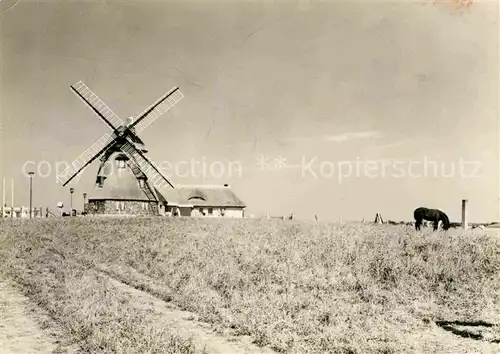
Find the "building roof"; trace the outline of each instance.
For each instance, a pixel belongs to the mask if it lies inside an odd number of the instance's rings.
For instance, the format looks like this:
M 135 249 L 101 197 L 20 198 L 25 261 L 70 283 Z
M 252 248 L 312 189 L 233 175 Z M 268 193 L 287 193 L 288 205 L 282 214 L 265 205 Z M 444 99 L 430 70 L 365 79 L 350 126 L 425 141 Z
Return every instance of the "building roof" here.
M 129 167 L 125 165 L 125 168 L 118 168 L 115 164 L 109 173 L 106 173 L 107 177 L 104 181 L 103 188 L 96 187 L 88 193 L 88 200 L 118 200 L 141 201 L 147 201 L 149 200 L 144 191 L 140 188 L 139 183 L 136 177 Z M 155 188 L 156 196 L 161 201 L 165 200 Z
M 155 188 L 155 194 L 159 201 L 171 205 L 191 205 L 195 207 L 207 206 L 208 207 L 237 207 L 242 208 L 246 207 L 245 203 L 240 199 L 236 195 L 228 185 L 190 185 L 186 186 L 179 186 L 174 189 L 167 190 L 163 195 Z M 110 171 L 105 172 L 106 178 L 103 184 L 103 188 L 95 188 L 88 193 L 88 200 L 117 200 L 140 201 L 148 201 L 147 195 L 140 187 L 137 178 L 129 167 L 125 165 L 125 168 L 117 168 L 118 163 L 113 163 Z M 108 159 L 112 161 L 121 154 L 117 152 Z
M 226 185 L 222 186 L 216 185 L 217 186 L 209 185 L 193 185 L 189 186 L 179 186 L 167 192 L 165 195 L 169 205 L 191 205 L 194 207 L 200 207 L 204 206 L 211 207 L 237 207 L 242 208 L 246 207 L 245 203 L 240 199 L 237 196 L 231 188 Z

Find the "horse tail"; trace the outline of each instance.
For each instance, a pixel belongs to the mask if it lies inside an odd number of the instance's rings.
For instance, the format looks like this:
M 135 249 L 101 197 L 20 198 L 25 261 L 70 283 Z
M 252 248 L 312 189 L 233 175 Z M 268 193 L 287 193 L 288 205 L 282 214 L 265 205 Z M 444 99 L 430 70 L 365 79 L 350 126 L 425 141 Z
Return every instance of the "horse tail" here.
M 443 229 L 448 230 L 450 226 L 450 222 L 448 217 L 444 212 L 440 211 L 442 222 L 443 220 Z

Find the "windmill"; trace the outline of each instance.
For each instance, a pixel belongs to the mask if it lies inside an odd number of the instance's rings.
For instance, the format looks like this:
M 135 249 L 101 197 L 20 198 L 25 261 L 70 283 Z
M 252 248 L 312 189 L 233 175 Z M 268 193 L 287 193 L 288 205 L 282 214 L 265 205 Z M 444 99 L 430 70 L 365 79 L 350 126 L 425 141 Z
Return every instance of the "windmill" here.
M 93 198 L 88 198 L 94 212 L 101 213 L 108 213 L 108 208 L 112 208 L 110 202 L 116 202 L 116 210 L 125 210 L 124 203 L 141 204 L 148 214 L 159 214 L 158 208 L 159 202 L 165 202 L 162 193 L 173 186 L 162 174 L 154 164 L 145 156 L 146 150 L 143 142 L 138 136 L 144 129 L 169 110 L 185 96 L 175 87 L 157 100 L 141 114 L 135 118 L 129 117 L 125 123 L 93 92 L 80 80 L 77 84 L 70 86 L 74 93 L 81 99 L 111 128 L 111 132 L 105 134 L 83 153 L 56 178 L 65 186 L 96 159 L 100 158 L 100 165 L 97 174 Z M 109 174 L 109 170 L 118 165 L 120 173 L 113 173 Z

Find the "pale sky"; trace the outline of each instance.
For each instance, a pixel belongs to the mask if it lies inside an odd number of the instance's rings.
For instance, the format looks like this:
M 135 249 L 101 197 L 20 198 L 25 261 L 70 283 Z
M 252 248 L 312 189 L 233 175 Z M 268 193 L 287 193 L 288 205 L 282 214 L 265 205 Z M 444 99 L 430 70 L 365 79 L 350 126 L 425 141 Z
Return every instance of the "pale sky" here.
M 499 220 L 498 151 L 499 76 L 498 5 L 494 2 L 477 2 L 461 15 L 450 6 L 411 2 L 351 2 L 277 1 L 229 2 L 21 1 L 1 15 L 2 102 L 1 175 L 6 178 L 6 202 L 11 205 L 10 179 L 15 178 L 15 205 L 29 205 L 29 182 L 22 172 L 25 165 L 35 170 L 33 204 L 55 210 L 57 200 L 69 204 L 69 188 L 56 183 L 56 162 L 70 162 L 110 129 L 68 87 L 82 80 L 123 119 L 138 114 L 169 89 L 178 85 L 185 98 L 141 134 L 152 160 L 163 166 L 179 164 L 179 171 L 164 171 L 173 184 L 230 184 L 240 198 L 248 204 L 248 214 L 293 214 L 303 219 L 352 220 L 373 219 L 378 211 L 386 219 L 411 221 L 414 208 L 421 206 L 441 208 L 454 220 L 460 220 L 461 198 L 469 199 L 471 221 Z M 75 207 L 82 208 L 82 193 L 91 191 L 98 165 L 97 161 L 86 169 L 78 181 L 73 181 Z M 190 159 L 208 164 L 207 178 L 183 175 Z M 362 159 L 388 165 L 384 177 L 381 171 L 355 172 Z M 281 157 L 288 167 L 272 170 L 258 167 L 259 156 L 272 160 Z M 438 163 L 437 177 L 429 164 L 427 177 L 422 176 L 424 159 Z M 210 175 L 210 166 L 226 168 L 222 176 Z M 460 172 L 459 159 L 475 161 Z M 339 180 L 339 161 L 344 176 Z M 345 174 L 351 165 L 351 177 Z

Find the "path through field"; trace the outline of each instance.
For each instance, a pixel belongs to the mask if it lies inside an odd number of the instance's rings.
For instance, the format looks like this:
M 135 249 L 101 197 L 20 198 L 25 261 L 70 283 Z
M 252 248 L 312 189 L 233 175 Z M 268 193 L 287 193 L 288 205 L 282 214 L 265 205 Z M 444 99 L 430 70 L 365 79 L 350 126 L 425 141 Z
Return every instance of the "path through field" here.
M 158 321 L 163 323 L 164 327 L 184 338 L 193 336 L 198 348 L 205 348 L 207 354 L 236 354 L 240 353 L 259 354 L 276 354 L 270 348 L 260 348 L 252 344 L 250 337 L 241 337 L 230 338 L 218 336 L 210 329 L 210 325 L 198 322 L 195 314 L 177 309 L 176 307 L 159 299 L 145 291 L 138 290 L 109 276 L 109 282 L 117 291 L 131 295 L 132 301 L 131 305 L 146 312 L 155 313 Z M 53 327 L 52 334 L 41 328 L 40 323 L 41 318 L 29 310 L 29 300 L 16 289 L 10 281 L 0 279 L 1 323 L 0 341 L 1 345 L 0 350 L 2 354 L 29 354 L 33 353 L 46 354 L 53 353 L 56 349 L 60 354 L 62 347 L 57 342 Z M 424 352 L 430 352 L 439 351 L 448 353 L 451 348 L 455 354 L 490 354 L 497 353 L 500 346 L 490 343 L 461 338 L 434 325 L 430 330 L 416 334 L 411 340 Z M 75 353 L 75 349 L 66 348 L 66 352 Z
M 0 349 L 2 354 L 27 354 L 36 353 L 41 354 L 52 353 L 58 346 L 54 337 L 50 336 L 48 332 L 40 328 L 40 326 L 34 318 L 34 314 L 28 311 L 29 300 L 23 295 L 8 281 L 0 278 L 0 316 L 1 320 L 0 325 L 0 341 L 1 345 Z
M 209 325 L 198 322 L 194 313 L 183 311 L 144 291 L 138 290 L 102 273 L 117 292 L 130 295 L 132 300 L 130 305 L 146 313 L 154 313 L 157 321 L 162 323 L 162 327 L 186 339 L 192 337 L 197 347 L 209 354 L 276 354 L 270 348 L 261 348 L 251 343 L 252 339 L 248 336 L 241 336 L 232 338 L 219 336 L 212 331 Z M 65 352 L 76 353 L 76 348 L 63 348 L 57 340 L 54 328 L 46 329 L 42 329 L 40 325 L 44 320 L 40 314 L 36 314 L 29 310 L 31 304 L 29 299 L 18 291 L 10 280 L 0 279 L 1 318 L 0 349 L 1 354 L 29 354 L 33 353 L 44 354 L 53 353 L 56 349 L 58 353 Z
M 162 322 L 164 326 L 172 330 L 172 332 L 185 338 L 192 337 L 199 348 L 205 348 L 206 353 L 213 354 L 276 354 L 276 352 L 268 348 L 262 348 L 252 344 L 252 339 L 248 336 L 240 336 L 232 338 L 222 337 L 215 334 L 211 329 L 210 325 L 202 323 L 197 321 L 197 316 L 193 313 L 180 310 L 176 307 L 165 302 L 155 297 L 144 291 L 138 290 L 117 280 L 110 278 L 111 284 L 117 288 L 117 290 L 128 294 L 132 296 L 133 306 L 141 309 L 147 312 L 152 312 L 158 315 L 158 321 Z
M 252 339 L 250 336 L 226 337 L 216 335 L 209 324 L 197 321 L 197 315 L 191 312 L 181 310 L 171 303 L 164 301 L 153 295 L 147 290 L 139 290 L 135 287 L 124 283 L 113 276 L 121 274 L 120 279 L 127 279 L 127 283 L 144 284 L 149 279 L 136 271 L 132 268 L 100 266 L 98 272 L 107 277 L 109 281 L 117 291 L 130 295 L 132 299 L 131 305 L 144 311 L 157 314 L 159 321 L 163 322 L 165 328 L 169 328 L 173 332 L 185 338 L 192 336 L 198 348 L 205 348 L 207 354 L 237 354 L 241 353 L 264 354 L 276 354 L 276 352 L 267 347 L 263 348 L 251 344 Z M 489 342 L 493 339 L 498 339 L 498 333 L 492 333 L 492 328 L 474 327 L 453 327 L 471 333 L 479 333 L 484 336 L 484 340 L 476 340 L 459 336 L 434 324 L 429 328 L 413 334 L 407 339 L 414 343 L 414 347 L 418 353 L 495 354 L 500 353 L 500 344 Z M 150 283 L 153 290 L 155 285 Z

